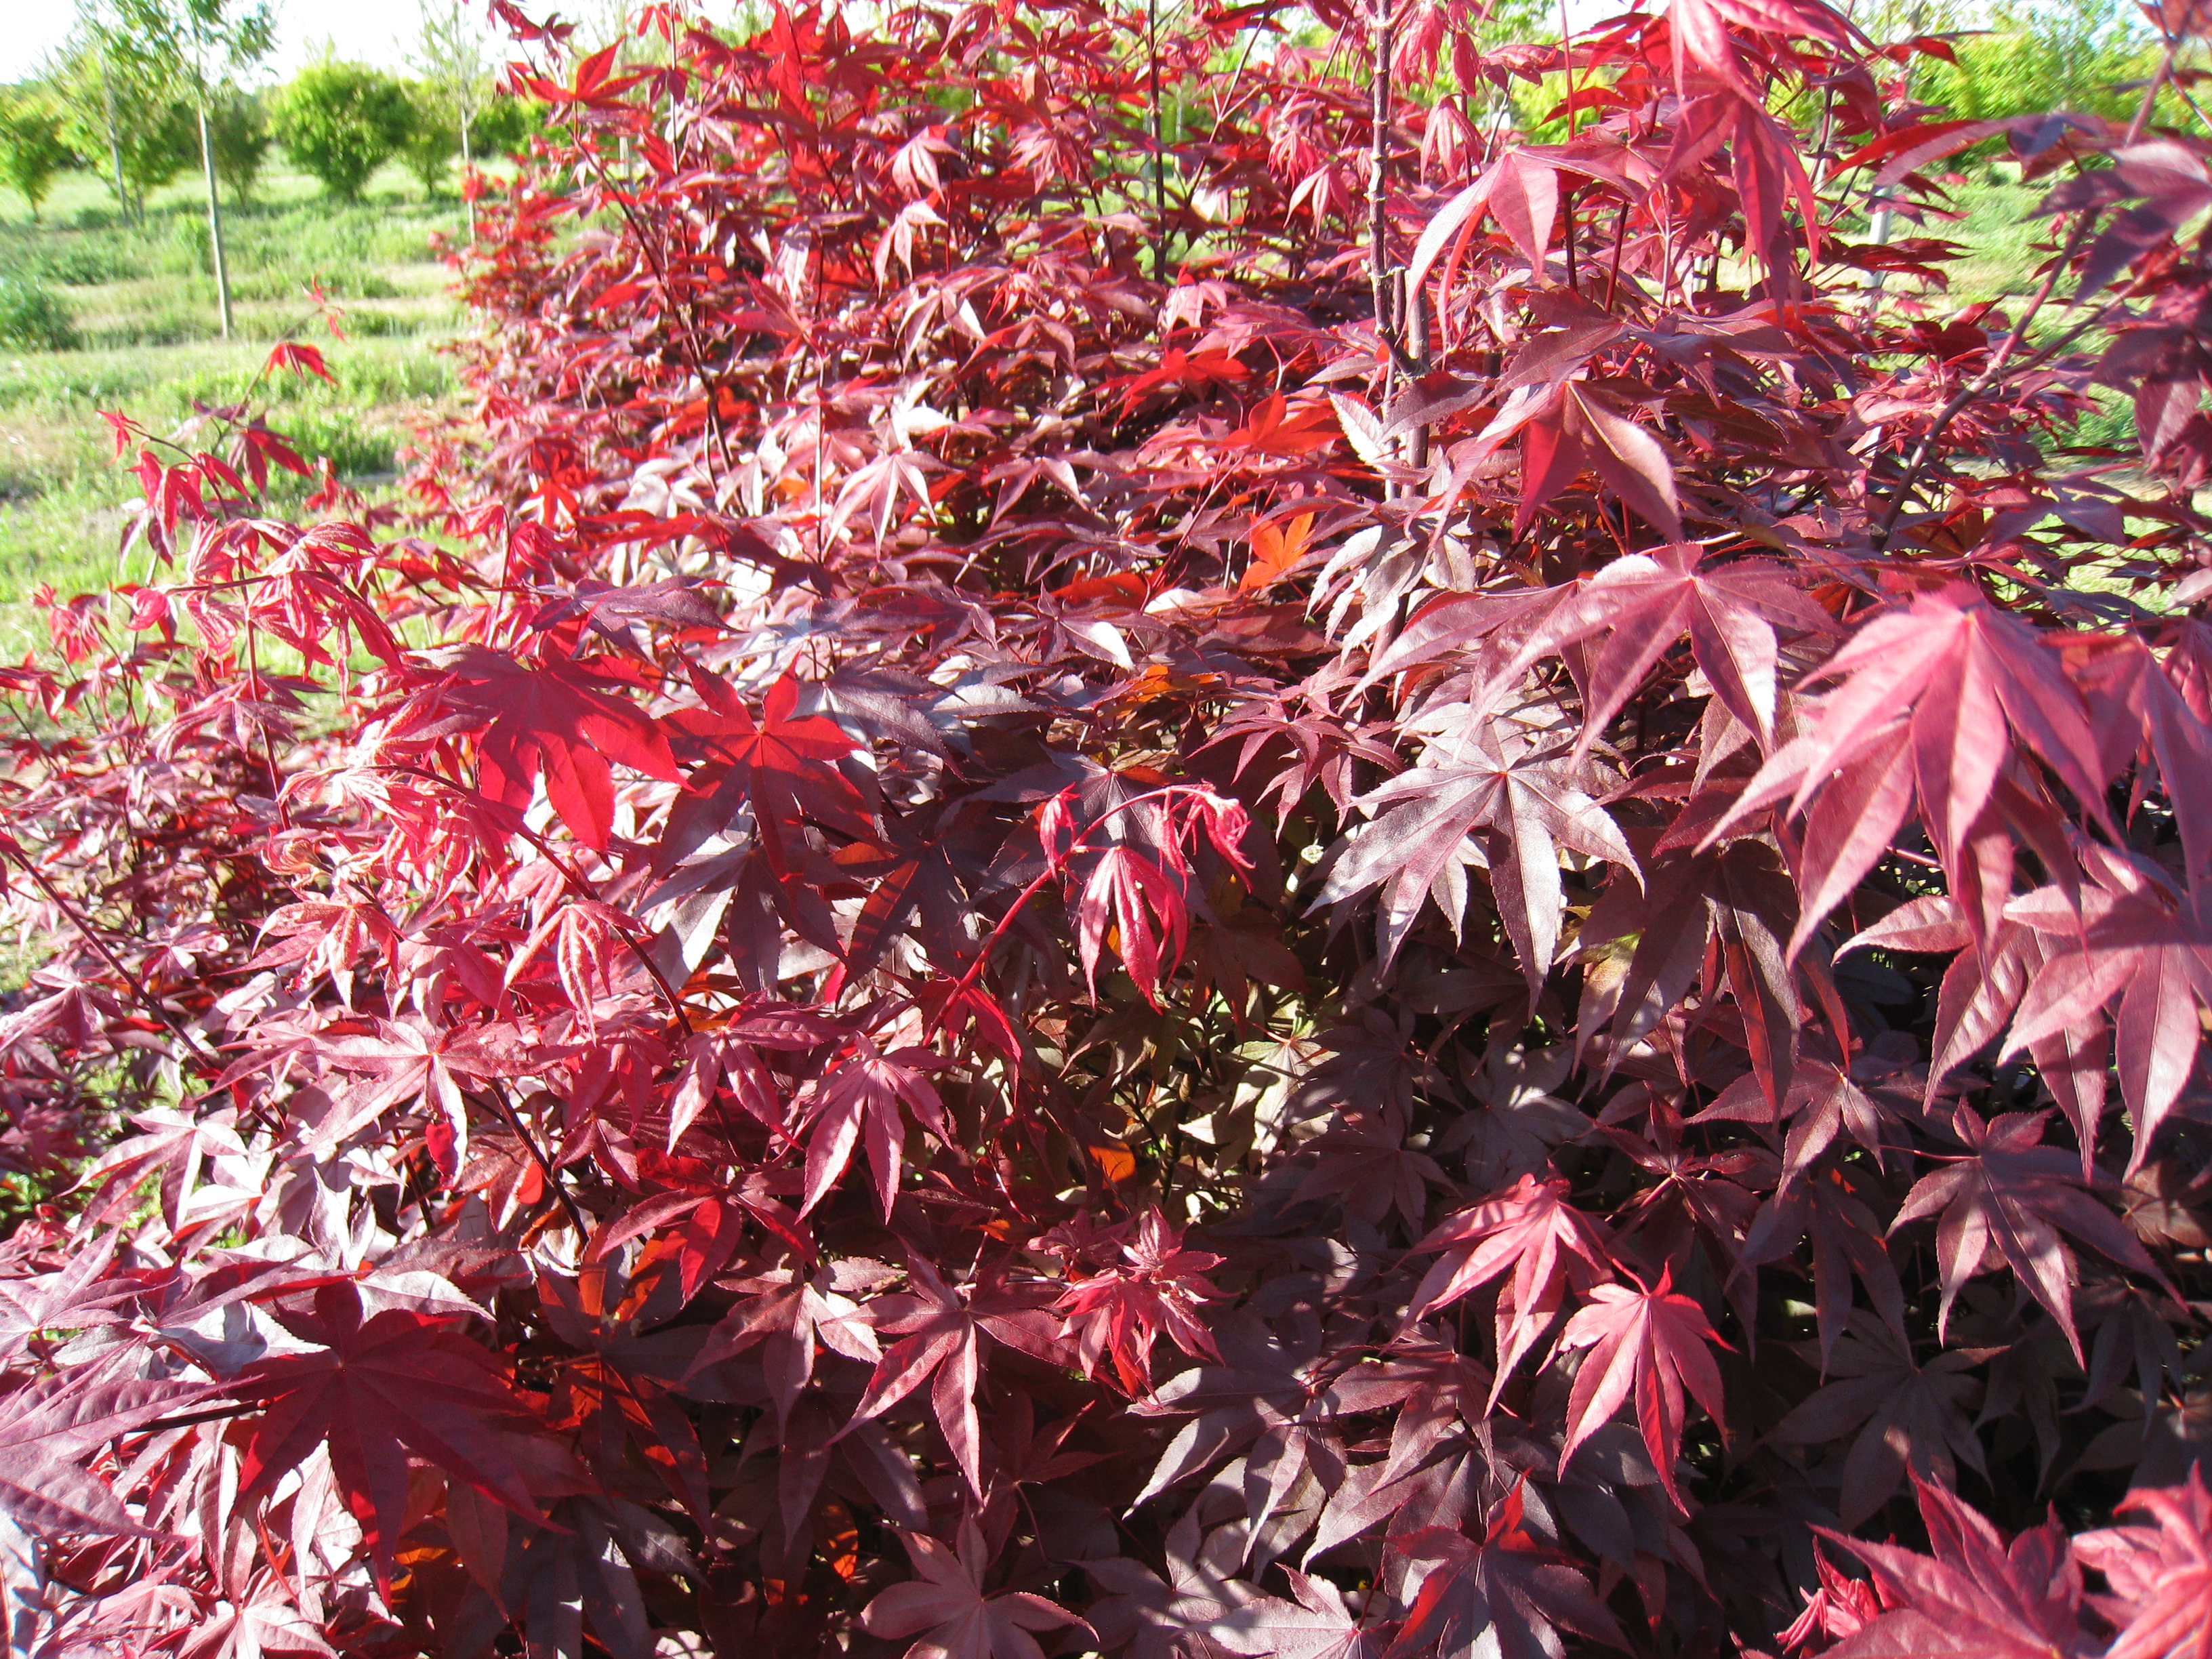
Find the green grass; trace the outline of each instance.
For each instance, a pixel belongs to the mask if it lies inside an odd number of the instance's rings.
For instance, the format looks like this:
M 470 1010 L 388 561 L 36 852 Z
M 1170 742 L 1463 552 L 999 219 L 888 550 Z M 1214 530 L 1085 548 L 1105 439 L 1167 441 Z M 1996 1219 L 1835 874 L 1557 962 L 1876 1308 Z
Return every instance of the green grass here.
M 234 294 L 234 337 L 221 339 L 203 201 L 195 175 L 155 194 L 143 226 L 121 223 L 105 186 L 88 174 L 64 179 L 34 224 L 19 199 L 0 191 L 0 272 L 52 291 L 68 313 L 78 348 L 54 352 L 0 345 L 0 654 L 15 656 L 45 632 L 21 599 L 43 584 L 65 595 L 147 574 L 143 546 L 122 567 L 116 552 L 127 506 L 139 497 L 136 477 L 118 467 L 101 410 L 124 411 L 159 434 L 191 416 L 195 404 L 236 401 L 260 370 L 271 342 L 295 332 L 321 347 L 337 386 L 284 376 L 264 387 L 274 425 L 305 455 L 327 454 L 343 478 L 373 489 L 388 483 L 416 419 L 453 398 L 452 370 L 438 347 L 465 325 L 430 238 L 462 231 L 464 210 L 453 200 L 428 201 L 396 168 L 377 177 L 359 205 L 325 200 L 311 180 L 277 170 L 265 176 L 252 204 L 225 206 L 225 243 Z M 305 289 L 314 283 L 343 307 L 345 340 L 328 337 Z
M 1923 227 L 1897 223 L 1893 236 L 1927 235 L 1962 245 L 1968 252 L 1949 268 L 1947 296 L 1952 306 L 2033 293 L 2035 268 L 2050 255 L 2050 219 L 2034 213 L 2051 181 L 2022 186 L 2012 167 L 1972 167 L 1961 182 L 1951 185 L 1948 210 L 1956 219 L 1931 215 Z

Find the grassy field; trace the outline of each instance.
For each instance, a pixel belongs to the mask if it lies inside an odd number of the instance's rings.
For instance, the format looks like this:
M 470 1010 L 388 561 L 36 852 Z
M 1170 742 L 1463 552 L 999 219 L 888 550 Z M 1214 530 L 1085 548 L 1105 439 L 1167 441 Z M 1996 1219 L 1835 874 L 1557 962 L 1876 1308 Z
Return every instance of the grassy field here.
M 0 345 L 0 654 L 16 657 L 34 635 L 21 597 L 44 583 L 66 594 L 145 574 L 140 550 L 120 571 L 117 547 L 126 505 L 138 497 L 135 477 L 118 469 L 100 410 L 121 410 L 160 432 L 190 415 L 193 404 L 234 400 L 262 366 L 270 342 L 307 324 L 337 380 L 335 387 L 288 376 L 272 388 L 275 424 L 306 454 L 328 453 L 342 477 L 373 486 L 389 480 L 413 420 L 453 397 L 453 374 L 439 347 L 465 324 L 430 238 L 461 232 L 465 212 L 455 200 L 428 201 L 396 169 L 377 177 L 361 204 L 343 206 L 319 197 L 313 181 L 277 170 L 265 175 L 252 204 L 226 208 L 226 243 L 234 296 L 235 337 L 220 339 L 204 216 L 196 175 L 157 193 L 142 227 L 118 223 L 107 191 L 88 175 L 65 179 L 34 226 L 20 198 L 0 191 L 0 273 L 43 283 L 64 300 L 79 337 L 79 349 L 50 352 Z M 314 281 L 343 307 L 344 341 L 329 338 L 304 291 Z

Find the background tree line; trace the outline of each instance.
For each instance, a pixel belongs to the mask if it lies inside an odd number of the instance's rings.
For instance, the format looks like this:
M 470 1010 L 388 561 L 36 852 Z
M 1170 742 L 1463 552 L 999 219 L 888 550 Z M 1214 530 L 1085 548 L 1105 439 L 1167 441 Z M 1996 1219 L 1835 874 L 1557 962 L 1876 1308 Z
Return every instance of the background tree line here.
M 70 42 L 40 76 L 0 88 L 0 181 L 25 197 L 36 216 L 60 174 L 77 167 L 102 178 L 126 220 L 141 217 L 148 194 L 202 166 L 233 204 L 249 202 L 273 143 L 335 198 L 353 200 L 380 167 L 398 159 L 431 194 L 447 187 L 454 161 L 504 154 L 523 143 L 538 122 L 533 106 L 496 92 L 495 64 L 459 3 L 426 7 L 410 77 L 325 56 L 281 86 L 258 83 L 273 40 L 267 4 L 240 8 L 232 0 L 111 0 L 82 8 Z

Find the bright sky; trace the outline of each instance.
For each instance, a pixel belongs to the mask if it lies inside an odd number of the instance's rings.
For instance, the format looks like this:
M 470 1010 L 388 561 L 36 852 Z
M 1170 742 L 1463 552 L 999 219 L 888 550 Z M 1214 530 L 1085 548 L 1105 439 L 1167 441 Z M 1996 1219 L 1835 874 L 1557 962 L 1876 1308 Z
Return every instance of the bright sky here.
M 271 69 L 274 79 L 287 79 L 295 70 L 318 54 L 325 40 L 334 42 L 337 56 L 396 70 L 401 68 L 420 25 L 416 0 L 276 0 L 278 39 Z M 68 34 L 76 12 L 71 0 L 6 0 L 0 9 L 10 15 L 0 30 L 0 83 L 33 76 Z

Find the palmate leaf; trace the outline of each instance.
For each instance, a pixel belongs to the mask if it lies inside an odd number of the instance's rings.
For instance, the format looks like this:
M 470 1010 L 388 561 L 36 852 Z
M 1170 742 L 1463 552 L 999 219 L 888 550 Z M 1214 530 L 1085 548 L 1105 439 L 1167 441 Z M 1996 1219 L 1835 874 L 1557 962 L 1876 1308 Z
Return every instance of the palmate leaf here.
M 1223 1260 L 1212 1253 L 1184 1248 L 1182 1231 L 1153 1211 L 1139 1218 L 1134 1237 L 1121 1245 L 1122 1260 L 1072 1284 L 1054 1307 L 1065 1316 L 1065 1334 L 1075 1335 L 1084 1372 L 1096 1376 L 1102 1360 L 1109 1357 L 1122 1386 L 1133 1395 L 1148 1385 L 1152 1346 L 1163 1333 L 1190 1358 L 1219 1358 L 1203 1320 L 1203 1304 L 1218 1295 L 1203 1275 Z
M 943 1437 L 972 1492 L 983 1492 L 978 1413 L 981 1367 L 988 1340 L 1062 1364 L 1074 1357 L 1045 1306 L 1051 1297 L 1042 1288 L 994 1282 L 955 1287 L 920 1259 L 909 1260 L 909 1293 L 876 1298 L 869 1310 L 878 1334 L 898 1339 L 885 1346 L 864 1394 L 839 1438 L 872 1420 L 928 1382 L 931 1408 Z
M 220 1391 L 204 1383 L 118 1376 L 112 1361 L 76 1372 L 33 1380 L 0 1398 L 0 1509 L 18 1527 L 48 1539 L 78 1534 L 107 1538 L 161 1535 L 131 1516 L 107 1482 L 82 1466 L 84 1458 L 115 1439 L 205 1401 Z
M 536 1520 L 538 1506 L 517 1467 L 494 1432 L 495 1423 L 525 1416 L 525 1402 L 509 1389 L 493 1355 L 457 1333 L 455 1321 L 392 1308 L 365 1317 L 358 1290 L 343 1283 L 316 1290 L 308 1310 L 275 1309 L 275 1316 L 294 1336 L 317 1346 L 310 1352 L 273 1356 L 246 1368 L 229 1385 L 233 1393 L 262 1409 L 246 1423 L 240 1474 L 240 1497 L 264 1493 L 319 1446 L 326 1449 L 340 1490 L 359 1521 L 380 1573 L 389 1573 L 405 1506 L 410 1454 L 431 1463 L 518 1515 Z
M 2104 1573 L 2112 1594 L 2100 1606 L 2119 1631 L 2104 1659 L 2204 1659 L 2212 1653 L 2212 1496 L 2208 1496 L 2200 1465 L 2192 1467 L 2185 1483 L 2177 1488 L 2131 1491 L 2116 1510 L 2148 1516 L 2150 1524 L 2125 1524 L 2076 1535 L 2073 1545 L 2082 1563 Z
M 1039 1595 L 1014 1590 L 986 1595 L 982 1585 L 989 1555 L 973 1522 L 963 1522 L 957 1543 L 951 1547 L 925 1534 L 909 1534 L 904 1540 L 919 1578 L 884 1589 L 862 1614 L 862 1626 L 872 1635 L 892 1639 L 921 1636 L 907 1651 L 910 1659 L 1043 1659 L 1043 1651 L 1031 1632 L 1071 1626 L 1088 1635 L 1089 1628 L 1080 1618 Z
M 1559 1556 L 1535 1544 L 1523 1528 L 1522 1489 L 1517 1486 L 1497 1507 L 1480 1540 L 1446 1528 L 1425 1528 L 1393 1541 L 1395 1549 L 1414 1562 L 1428 1564 L 1404 1626 L 1388 1651 L 1388 1659 L 1401 1659 L 1431 1650 L 1453 1656 L 1493 1653 L 1502 1659 L 1560 1659 L 1565 1650 L 1562 1632 L 1626 1650 L 1628 1645 L 1612 1613 L 1592 1593 L 1585 1577 Z
M 808 1124 L 805 1187 L 799 1213 L 805 1215 L 819 1204 L 847 1167 L 856 1147 L 865 1142 L 883 1212 L 889 1218 L 902 1166 L 903 1119 L 901 1106 L 943 1145 L 952 1141 L 939 1096 L 922 1072 L 942 1058 L 931 1050 L 909 1047 L 880 1054 L 866 1038 L 855 1036 L 853 1053 L 826 1076 L 804 1112 Z
M 0 1279 L 0 1358 L 12 1361 L 33 1338 L 47 1330 L 77 1330 L 116 1323 L 128 1317 L 121 1305 L 137 1297 L 141 1287 L 126 1279 L 120 1281 L 108 1276 L 118 1243 L 117 1233 L 105 1232 L 51 1274 Z
M 191 1636 L 178 1650 L 181 1659 L 261 1659 L 267 1655 L 295 1654 L 335 1659 L 338 1650 L 329 1644 L 319 1622 L 303 1613 L 283 1580 L 271 1571 L 258 1572 L 242 1592 L 212 1611 L 212 1616 L 197 1622 Z
M 1424 1318 L 1510 1270 L 1511 1276 L 1499 1290 L 1497 1305 L 1497 1377 L 1492 1399 L 1510 1372 L 1562 1310 L 1568 1286 L 1584 1291 L 1613 1274 L 1613 1259 L 1596 1224 L 1565 1201 L 1569 1183 L 1564 1180 L 1540 1181 L 1524 1174 L 1510 1189 L 1444 1222 L 1414 1246 L 1414 1253 L 1442 1252 L 1415 1290 L 1401 1329 L 1401 1336 Z
M 2099 1650 L 2082 1623 L 2083 1598 L 2081 1571 L 2066 1535 L 2053 1519 L 2007 1542 L 1987 1520 L 1945 1488 L 1917 1481 L 1915 1488 L 1933 1553 L 1925 1557 L 1899 1547 L 1827 1535 L 1866 1563 L 1888 1611 L 1827 1652 L 1842 1659 L 2066 1659 Z
M 1778 624 L 1798 634 L 1824 632 L 1834 627 L 1830 618 L 1792 583 L 1783 567 L 1762 559 L 1713 562 L 1701 544 L 1678 543 L 1615 560 L 1580 586 L 1543 621 L 1496 675 L 1494 683 L 1510 684 L 1541 658 L 1596 639 L 1603 642 L 1577 665 L 1589 694 L 1580 743 L 1584 749 L 1600 738 L 1660 659 L 1686 633 L 1698 668 L 1731 714 L 1767 744 L 1771 738 L 1777 696 Z
M 1900 1338 L 1905 1328 L 1905 1291 L 1896 1266 L 1888 1254 L 1881 1223 L 1867 1201 L 1880 1195 L 1864 1170 L 1834 1158 L 1822 1160 L 1809 1171 L 1785 1168 L 1782 1185 L 1765 1200 L 1746 1231 L 1735 1272 L 1747 1279 L 1757 1267 L 1787 1258 L 1808 1239 L 1821 1368 L 1824 1374 L 1852 1311 L 1852 1280 L 1863 1285 L 1879 1317 Z M 1810 1119 L 1816 1133 L 1826 1112 L 1818 1105 L 1794 1123 L 1790 1143 L 1794 1152 Z
M 1990 1350 L 1954 1349 L 1938 1352 L 1922 1365 L 1905 1336 L 1868 1310 L 1854 1310 L 1842 1338 L 1819 1352 L 1824 1376 L 1834 1379 L 1795 1407 L 1771 1433 L 1783 1444 L 1820 1445 L 1853 1437 L 1843 1466 L 1839 1513 L 1847 1528 L 1862 1525 L 1893 1496 L 1909 1468 L 1915 1480 L 1953 1486 L 1957 1462 L 1985 1474 L 1983 1449 L 1967 1411 L 1980 1401 L 1983 1384 L 1969 1373 L 1990 1357 Z
M 462 1090 L 487 1079 L 514 1077 L 535 1067 L 535 1050 L 523 1032 L 513 1026 L 495 1024 L 472 1029 L 441 1028 L 419 1017 L 381 1022 L 375 1035 L 335 1037 L 323 1046 L 324 1057 L 333 1069 L 360 1079 L 335 1091 L 336 1108 L 316 1130 L 315 1145 L 335 1146 L 395 1106 L 420 1099 L 431 1106 L 452 1136 L 445 1164 L 456 1170 L 467 1156 L 469 1116 Z
M 1595 472 L 1643 519 L 1672 543 L 1681 539 L 1682 522 L 1673 465 L 1663 447 L 1650 433 L 1620 412 L 1590 382 L 1563 379 L 1522 385 L 1478 439 L 1478 448 L 1487 450 L 1518 433 L 1522 440 L 1522 495 L 1512 528 L 1516 537 L 1523 533 L 1548 501 L 1585 469 Z
M 2002 1261 L 2019 1281 L 2057 1321 L 2079 1360 L 2082 1353 L 2072 1312 L 2073 1265 L 2059 1238 L 2062 1231 L 2125 1267 L 2166 1281 L 2140 1243 L 2113 1214 L 2083 1190 L 2075 1159 L 2061 1150 L 2041 1146 L 2044 1114 L 2005 1114 L 1987 1123 L 1963 1103 L 1955 1109 L 1954 1127 L 1968 1152 L 1918 1181 L 1898 1212 L 1890 1231 L 1926 1217 L 1940 1215 L 1936 1235 L 1942 1294 L 1938 1314 L 1938 1334 L 1946 1328 L 1959 1289 L 1988 1263 Z
M 1563 1471 L 1578 1447 L 1623 1404 L 1633 1399 L 1637 1425 L 1668 1494 L 1682 1507 L 1674 1469 L 1685 1426 L 1685 1390 L 1719 1423 L 1723 1414 L 1722 1380 L 1707 1345 L 1720 1341 L 1698 1303 L 1673 1291 L 1669 1268 L 1652 1288 L 1611 1284 L 1595 1286 L 1590 1302 L 1571 1318 L 1558 1341 L 1560 1351 L 1587 1348 L 1568 1403 L 1566 1435 L 1559 1462 Z
M 1179 963 L 1188 938 L 1188 911 L 1181 883 L 1133 846 L 1116 845 L 1104 848 L 1086 879 L 1078 910 L 1079 954 L 1086 981 L 1096 993 L 1097 964 L 1110 927 L 1124 963 L 1139 992 L 1157 1007 L 1159 981 Z
M 1389 1641 L 1386 1629 L 1363 1619 L 1346 1606 L 1343 1593 L 1328 1580 L 1284 1567 L 1295 1600 L 1287 1601 L 1261 1595 L 1208 1620 L 1204 1626 L 1206 1638 L 1230 1653 L 1256 1659 L 1382 1659 Z
M 2075 902 L 2053 889 L 2039 889 L 2008 906 L 2007 918 L 2035 935 L 2036 951 L 2021 947 L 2021 967 L 2033 972 L 2033 981 L 2012 991 L 2018 1006 L 2005 1040 L 2008 1051 L 2027 1049 L 2052 1073 L 2063 1102 L 2081 1097 L 2101 1106 L 2106 1048 L 2094 1031 L 2112 1004 L 2116 1066 L 2124 1097 L 2136 1121 L 2129 1174 L 2139 1170 L 2189 1079 L 2201 1042 L 2200 1009 L 2212 1006 L 2212 930 L 2199 897 L 2175 896 L 2159 876 L 2109 856 L 2096 861 L 2100 885 L 2082 889 Z M 2069 1111 L 2080 1127 L 2094 1130 L 2094 1115 L 2087 1109 Z
M 444 714 L 437 731 L 454 727 L 478 732 L 479 785 L 489 798 L 518 810 L 529 806 L 532 782 L 541 783 L 556 812 L 578 840 L 595 851 L 605 851 L 613 823 L 612 762 L 670 782 L 681 781 L 665 738 L 653 719 L 558 657 L 546 657 L 532 666 L 477 644 L 446 647 L 430 659 L 447 675 L 435 702 L 417 716 L 418 726 Z
M 2042 763 L 2093 812 L 2100 812 L 2106 766 L 2081 696 L 2030 628 L 1964 589 L 1945 589 L 1877 616 L 1820 668 L 1822 678 L 1843 678 L 1844 685 L 1821 701 L 1811 728 L 1771 757 L 1708 839 L 1708 845 L 1758 811 L 1787 799 L 1790 814 L 1805 813 L 1804 841 L 1832 845 L 1810 878 L 1792 953 L 1885 853 L 1914 801 L 1955 888 L 1973 879 L 1966 853 L 2014 744 Z
M 700 703 L 675 709 L 663 719 L 665 728 L 708 758 L 707 776 L 695 780 L 699 811 L 670 817 L 672 838 L 681 826 L 697 835 L 728 822 L 740 800 L 751 803 L 763 851 L 780 876 L 790 869 L 800 823 L 812 821 L 855 838 L 871 836 L 874 822 L 860 792 L 836 764 L 857 746 L 832 719 L 798 713 L 803 690 L 796 676 L 784 675 L 770 688 L 757 720 L 735 688 L 695 666 L 690 676 Z M 663 862 L 672 864 L 686 848 L 664 844 Z
M 1565 900 L 1559 857 L 1564 849 L 1637 872 L 1636 855 L 1612 818 L 1583 787 L 1584 770 L 1562 757 L 1562 745 L 1547 745 L 1485 722 L 1458 745 L 1387 781 L 1354 803 L 1371 819 L 1334 848 L 1317 903 L 1342 904 L 1379 888 L 1378 951 L 1385 964 L 1395 958 L 1424 906 L 1432 897 L 1456 927 L 1467 908 L 1466 866 L 1486 866 L 1498 910 L 1533 991 L 1550 969 L 1559 943 Z
M 847 1261 L 805 1278 L 789 1270 L 769 1279 L 727 1281 L 729 1287 L 748 1293 L 716 1326 L 688 1366 L 685 1379 L 728 1358 L 762 1346 L 762 1368 L 781 1425 L 787 1422 L 797 1401 L 812 1378 L 819 1348 L 875 1365 L 884 1358 L 880 1345 L 860 1306 L 847 1292 L 877 1288 L 894 1277 L 893 1270 L 880 1264 Z

